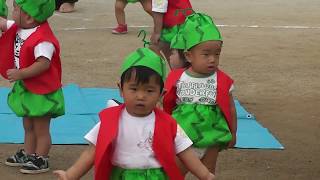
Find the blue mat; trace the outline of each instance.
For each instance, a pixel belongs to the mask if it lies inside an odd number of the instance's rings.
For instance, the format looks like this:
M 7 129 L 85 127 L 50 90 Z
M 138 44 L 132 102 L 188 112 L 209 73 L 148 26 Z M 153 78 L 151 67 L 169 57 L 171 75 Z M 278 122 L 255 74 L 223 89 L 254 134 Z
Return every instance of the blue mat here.
M 97 113 L 106 107 L 107 100 L 112 98 L 121 101 L 118 89 L 96 88 L 81 88 L 75 84 L 70 84 L 62 88 L 65 96 L 66 111 L 66 115 L 52 120 L 51 129 L 52 140 L 53 144 L 84 144 L 88 143 L 84 140 L 83 136 L 99 121 Z M 237 142 L 236 147 L 239 148 L 275 149 L 285 149 L 274 136 L 256 120 L 254 116 L 246 111 L 237 100 L 235 102 L 237 111 L 238 123 Z M 9 88 L 0 88 L 0 143 L 23 143 L 23 130 L 21 120 L 21 118 L 16 117 L 9 108 L 6 103 L 7 95 L 10 90 Z

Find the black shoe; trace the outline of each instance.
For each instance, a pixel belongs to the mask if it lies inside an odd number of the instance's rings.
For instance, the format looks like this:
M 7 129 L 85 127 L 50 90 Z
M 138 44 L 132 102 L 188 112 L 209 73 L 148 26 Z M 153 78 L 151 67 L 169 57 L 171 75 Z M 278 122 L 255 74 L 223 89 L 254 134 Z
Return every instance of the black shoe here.
M 19 166 L 23 166 L 28 160 L 26 159 L 28 159 L 27 155 L 24 150 L 25 149 L 21 149 L 17 151 L 16 154 L 8 158 L 7 159 L 5 162 L 6 165 L 15 167 Z
M 45 158 L 41 156 L 35 155 L 33 155 L 28 157 L 28 162 L 24 164 L 20 170 L 21 173 L 31 174 L 35 174 L 42 173 L 49 171 L 49 169 L 48 158 Z

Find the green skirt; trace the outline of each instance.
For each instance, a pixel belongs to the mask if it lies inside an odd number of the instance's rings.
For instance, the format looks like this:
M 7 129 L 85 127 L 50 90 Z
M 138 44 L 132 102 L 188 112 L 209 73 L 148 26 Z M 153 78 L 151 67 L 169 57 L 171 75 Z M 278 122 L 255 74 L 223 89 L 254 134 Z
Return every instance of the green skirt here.
M 163 28 L 161 32 L 160 40 L 170 44 L 172 40 L 178 32 L 180 27 L 180 25 L 175 25 L 177 26 L 174 26 L 170 28 Z
M 127 0 L 128 3 L 134 3 L 139 2 L 139 0 Z
M 25 88 L 22 81 L 16 81 L 11 91 L 8 95 L 8 104 L 12 111 L 19 117 L 39 117 L 48 115 L 54 118 L 65 114 L 64 99 L 62 89 L 58 89 L 58 90 L 48 94 L 41 95 L 32 93 Z
M 118 167 L 113 167 L 110 179 L 113 180 L 167 180 L 169 179 L 162 168 L 144 169 L 125 169 Z
M 178 123 L 184 130 L 189 137 L 193 142 L 193 147 L 203 148 L 213 146 L 219 147 L 221 149 L 226 148 L 228 144 L 232 139 L 232 135 L 230 131 L 227 123 L 219 107 L 218 106 L 195 104 L 182 104 L 177 106 L 177 108 L 173 111 L 172 116 L 176 119 Z

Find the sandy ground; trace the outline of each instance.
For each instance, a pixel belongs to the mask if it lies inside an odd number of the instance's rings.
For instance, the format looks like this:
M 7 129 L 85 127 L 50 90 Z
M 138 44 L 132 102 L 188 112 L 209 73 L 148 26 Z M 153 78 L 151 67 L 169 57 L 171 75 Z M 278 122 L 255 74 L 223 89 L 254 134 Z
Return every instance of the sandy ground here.
M 234 179 L 241 180 L 270 179 L 285 180 L 289 179 L 312 180 L 320 179 L 320 113 L 319 109 L 320 105 L 320 20 L 320 0 L 285 0 L 281 1 L 275 0 L 264 1 L 260 0 L 200 0 L 191 0 L 197 11 L 205 12 L 214 17 L 217 24 L 224 25 L 221 29 L 225 41 L 221 61 L 221 68 L 230 74 L 236 81 L 236 90 L 235 95 L 250 112 L 254 113 L 258 120 L 274 134 L 286 148 L 285 150 L 262 150 L 234 149 L 222 152 L 219 158 L 217 171 L 218 179 L 229 180 Z M 81 0 L 77 5 L 77 11 L 71 14 L 55 14 L 50 21 L 62 47 L 63 75 L 63 84 L 76 83 L 83 87 L 116 87 L 119 66 L 127 53 L 143 45 L 136 37 L 139 30 L 136 26 L 147 26 L 144 30 L 151 31 L 152 22 L 150 17 L 146 16 L 138 4 L 127 6 L 127 21 L 130 27 L 129 34 L 121 36 L 112 35 L 109 28 L 115 25 L 113 12 L 113 1 L 95 0 Z M 0 144 L 0 180 L 34 180 L 55 179 L 51 172 L 39 175 L 23 175 L 19 173 L 17 168 L 6 167 L 3 162 L 10 155 L 23 145 Z M 86 146 L 82 145 L 74 145 L 62 146 L 54 145 L 51 150 L 50 157 L 51 169 L 65 169 L 73 163 Z M 6 81 L 0 80 L 0 86 L 11 86 Z M 92 171 L 82 179 L 92 179 Z

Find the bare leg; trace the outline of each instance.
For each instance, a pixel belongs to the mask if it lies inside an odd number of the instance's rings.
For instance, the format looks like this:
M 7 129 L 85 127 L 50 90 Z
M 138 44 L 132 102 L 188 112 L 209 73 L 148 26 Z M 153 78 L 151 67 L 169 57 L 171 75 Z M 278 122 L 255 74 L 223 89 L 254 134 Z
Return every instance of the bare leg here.
M 34 154 L 36 150 L 36 143 L 37 143 L 35 134 L 34 129 L 34 123 L 32 119 L 30 118 L 24 117 L 23 119 L 24 135 L 24 148 L 27 154 Z
M 59 9 L 59 12 L 64 13 L 69 13 L 75 11 L 75 3 L 69 3 L 68 2 L 61 4 L 61 5 Z
M 115 5 L 115 14 L 117 22 L 120 25 L 125 25 L 126 23 L 125 18 L 125 14 L 124 10 L 127 4 L 128 3 L 124 0 L 116 0 Z
M 217 158 L 218 158 L 219 149 L 215 147 L 210 147 L 212 148 L 208 148 L 206 152 L 201 161 L 202 161 L 203 164 L 208 168 L 211 173 L 215 174 Z
M 152 18 L 152 1 L 150 0 L 144 0 L 140 1 L 140 2 L 143 7 L 146 13 L 147 12 Z
M 48 154 L 50 150 L 51 146 L 50 124 L 51 117 L 47 116 L 43 116 L 45 117 L 41 117 L 33 118 L 34 124 L 34 130 L 37 141 L 36 152 L 38 155 L 46 157 Z

